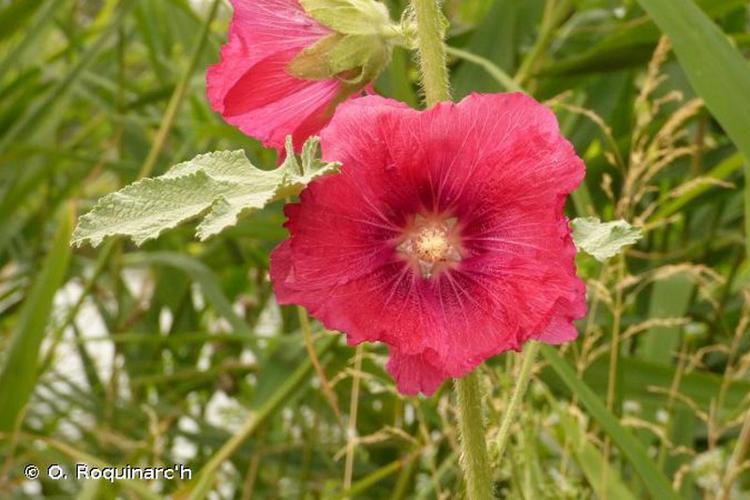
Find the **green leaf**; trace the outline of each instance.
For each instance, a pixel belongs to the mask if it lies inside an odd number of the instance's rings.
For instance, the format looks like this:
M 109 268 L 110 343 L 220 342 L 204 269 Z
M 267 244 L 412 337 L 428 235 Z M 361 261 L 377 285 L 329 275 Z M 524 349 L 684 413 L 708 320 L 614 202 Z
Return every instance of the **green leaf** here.
M 573 55 L 558 61 L 552 61 L 541 68 L 537 75 L 544 76 L 555 76 L 588 73 L 588 72 L 599 73 L 605 70 L 616 70 L 647 63 L 652 54 L 660 35 L 658 28 L 647 16 L 641 16 L 618 25 L 609 34 L 586 50 L 578 51 Z M 696 3 L 709 16 L 713 18 L 720 18 L 743 6 L 746 0 L 700 0 Z
M 603 223 L 596 217 L 580 217 L 572 220 L 573 238 L 577 248 L 593 256 L 598 260 L 603 262 L 620 252 L 622 247 L 635 243 L 642 238 L 641 230 L 632 226 L 624 220 L 620 220 Z
M 674 51 L 693 88 L 704 101 L 706 106 L 745 157 L 745 241 L 746 251 L 750 252 L 750 168 L 750 119 L 750 67 L 740 52 L 730 44 L 726 36 L 716 24 L 698 8 L 692 0 L 637 0 L 653 18 L 659 28 L 670 37 Z
M 651 497 L 655 499 L 677 499 L 678 497 L 672 488 L 670 483 L 647 453 L 640 442 L 626 429 L 619 422 L 605 406 L 596 394 L 580 379 L 572 368 L 562 356 L 553 348 L 547 345 L 541 345 L 541 352 L 558 376 L 587 409 L 590 414 L 618 447 L 642 480 Z
M 14 427 L 19 415 L 30 398 L 36 384 L 39 361 L 39 352 L 52 309 L 55 294 L 63 282 L 67 270 L 71 252 L 68 243 L 74 219 L 73 209 L 69 208 L 63 215 L 49 252 L 41 266 L 41 269 L 22 308 L 19 321 L 10 339 L 9 348 L 5 356 L 5 362 L 0 373 L 0 434 L 10 432 Z
M 619 362 L 623 372 L 628 375 L 618 379 L 618 385 L 622 393 L 622 399 L 636 401 L 655 410 L 665 405 L 674 379 L 674 367 L 668 364 L 649 362 L 633 357 L 623 357 Z M 722 386 L 722 377 L 706 371 L 694 371 L 684 374 L 680 387 L 680 393 L 704 412 L 709 412 L 714 401 Z M 597 393 L 606 393 L 609 368 L 608 359 L 601 357 L 584 369 L 583 382 Z M 728 407 L 739 409 L 743 408 L 743 400 L 750 391 L 750 382 L 738 379 L 731 382 L 726 389 L 725 401 Z M 562 389 L 549 369 L 544 369 L 540 376 L 552 388 L 556 390 Z
M 652 319 L 665 318 L 676 318 L 685 316 L 688 312 L 695 288 L 695 282 L 685 273 L 680 273 L 655 282 L 651 291 L 648 317 Z M 669 362 L 679 349 L 680 337 L 683 328 L 679 326 L 654 326 L 641 335 L 638 350 L 643 360 L 655 362 Z
M 474 56 L 478 62 L 482 58 L 486 63 L 481 65 L 486 68 L 494 67 L 499 69 L 501 75 L 506 72 L 512 72 L 515 61 L 515 51 L 519 34 L 517 27 L 521 4 L 514 0 L 495 0 L 485 18 L 478 26 L 468 44 L 463 52 Z M 474 92 L 497 92 L 497 78 L 493 78 L 489 72 L 480 73 L 472 66 L 462 63 L 454 73 L 452 80 L 455 97 L 460 98 Z M 506 85 L 502 85 L 505 90 L 512 90 Z M 460 57 L 458 53 L 452 53 Z M 489 62 L 492 66 L 485 64 Z M 469 4 L 475 2 L 465 2 Z
M 745 156 L 750 160 L 750 75 L 750 67 L 738 50 L 730 44 L 726 36 L 719 28 L 692 0 L 638 0 L 639 4 L 648 12 L 662 31 L 670 38 L 676 55 L 696 93 L 703 98 L 707 107 Z
M 319 138 L 310 138 L 302 148 L 301 162 L 296 157 L 289 137 L 286 144 L 287 158 L 280 167 L 271 171 L 260 170 L 251 164 L 243 151 L 224 151 L 205 154 L 175 166 L 162 176 L 138 181 L 100 199 L 92 210 L 80 218 L 72 239 L 73 244 L 80 245 L 88 241 L 95 247 L 106 237 L 117 235 L 129 236 L 137 245 L 159 236 L 161 232 L 193 218 L 204 215 L 197 229 L 197 238 L 204 240 L 235 224 L 240 216 L 261 208 L 274 201 L 296 195 L 314 178 L 337 171 L 338 163 L 326 163 L 316 159 Z

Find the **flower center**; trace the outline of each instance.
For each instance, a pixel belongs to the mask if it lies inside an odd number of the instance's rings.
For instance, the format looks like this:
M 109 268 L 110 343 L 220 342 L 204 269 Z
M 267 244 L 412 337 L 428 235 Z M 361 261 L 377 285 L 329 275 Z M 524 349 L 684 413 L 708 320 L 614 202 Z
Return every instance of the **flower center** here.
M 446 256 L 450 248 L 450 244 L 448 240 L 447 233 L 443 228 L 435 227 L 426 227 L 417 235 L 413 244 L 414 251 L 418 258 L 424 261 L 434 263 L 443 260 Z
M 421 215 L 417 215 L 412 222 L 405 229 L 397 249 L 404 258 L 415 266 L 424 278 L 429 278 L 438 272 L 448 268 L 461 260 L 462 256 L 456 218 L 446 218 L 438 216 L 427 218 Z

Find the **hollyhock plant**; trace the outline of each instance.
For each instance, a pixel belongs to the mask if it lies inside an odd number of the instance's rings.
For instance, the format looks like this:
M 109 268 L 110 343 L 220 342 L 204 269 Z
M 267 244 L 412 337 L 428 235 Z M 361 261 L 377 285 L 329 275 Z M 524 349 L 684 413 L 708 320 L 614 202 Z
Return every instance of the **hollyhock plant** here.
M 398 29 L 390 23 L 387 11 L 382 3 L 370 0 L 231 0 L 234 10 L 227 42 L 222 48 L 220 62 L 207 70 L 207 93 L 212 108 L 241 131 L 260 140 L 264 145 L 282 150 L 287 136 L 292 135 L 295 145 L 301 146 L 308 137 L 316 133 L 330 120 L 336 105 L 359 94 L 377 75 L 389 60 L 392 42 L 398 35 Z M 342 22 L 341 9 L 346 9 L 346 22 Z
M 271 255 L 271 278 L 280 304 L 301 304 L 328 328 L 344 332 L 350 345 L 376 340 L 389 345 L 390 357 L 387 368 L 402 393 L 431 395 L 446 378 L 461 377 L 488 358 L 508 350 L 519 350 L 525 341 L 536 340 L 554 344 L 574 339 L 577 334 L 572 322 L 585 314 L 585 287 L 574 271 L 575 248 L 563 209 L 567 196 L 584 177 L 584 165 L 560 133 L 554 114 L 525 94 L 470 95 L 458 104 L 443 102 L 422 113 L 398 102 L 372 95 L 343 104 L 320 136 L 324 158 L 342 162 L 341 174 L 314 180 L 301 194 L 299 203 L 286 205 L 288 237 Z

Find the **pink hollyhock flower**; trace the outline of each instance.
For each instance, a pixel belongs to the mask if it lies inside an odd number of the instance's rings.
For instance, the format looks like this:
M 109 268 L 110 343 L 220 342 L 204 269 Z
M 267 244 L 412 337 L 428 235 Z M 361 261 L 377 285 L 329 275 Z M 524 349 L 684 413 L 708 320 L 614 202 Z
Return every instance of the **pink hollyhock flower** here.
M 231 0 L 234 10 L 227 42 L 221 49 L 221 61 L 207 70 L 207 92 L 212 108 L 223 116 L 225 120 L 247 134 L 259 139 L 264 145 L 283 150 L 286 135 L 292 135 L 294 144 L 300 147 L 309 136 L 317 133 L 330 119 L 337 103 L 352 97 L 361 87 L 355 88 L 338 78 L 314 80 L 294 77 L 287 66 L 305 49 L 334 32 L 307 14 L 297 0 Z
M 300 202 L 286 206 L 290 236 L 271 255 L 271 277 L 280 303 L 303 305 L 328 328 L 343 331 L 352 345 L 365 341 L 382 341 L 391 348 L 387 367 L 403 394 L 432 393 L 446 378 L 463 376 L 486 359 L 534 339 L 555 344 L 575 339 L 577 333 L 572 321 L 585 315 L 585 286 L 575 273 L 575 249 L 563 208 L 567 195 L 583 180 L 584 165 L 560 133 L 553 113 L 524 94 L 471 95 L 458 104 L 443 103 L 420 113 L 400 103 L 375 96 L 361 98 L 341 106 L 321 135 L 324 158 L 343 162 L 340 174 L 315 180 L 302 192 Z

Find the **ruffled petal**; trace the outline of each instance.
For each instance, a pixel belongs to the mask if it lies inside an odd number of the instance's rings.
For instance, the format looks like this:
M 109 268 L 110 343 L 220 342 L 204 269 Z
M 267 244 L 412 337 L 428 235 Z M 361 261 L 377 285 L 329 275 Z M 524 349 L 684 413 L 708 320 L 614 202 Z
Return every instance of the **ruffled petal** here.
M 407 395 L 415 395 L 421 392 L 427 396 L 431 396 L 449 375 L 438 366 L 434 365 L 432 361 L 440 363 L 431 350 L 417 355 L 406 355 L 395 349 L 391 349 L 390 356 L 386 368 L 396 382 L 398 391 Z
M 575 275 L 575 251 L 563 210 L 564 199 L 583 177 L 583 164 L 560 134 L 553 114 L 527 96 L 513 95 L 473 95 L 458 104 L 443 103 L 423 113 L 380 97 L 365 97 L 342 106 L 322 135 L 324 157 L 343 162 L 341 174 L 314 181 L 302 194 L 299 205 L 292 205 L 287 212 L 291 237 L 288 247 L 272 258 L 272 270 L 280 256 L 289 259 L 286 285 L 275 284 L 282 300 L 303 305 L 329 328 L 343 331 L 351 344 L 376 340 L 388 344 L 396 356 L 389 369 L 405 392 L 435 386 L 433 378 L 460 377 L 494 354 L 521 347 L 531 337 L 554 343 L 573 338 L 572 321 L 585 313 L 584 285 Z M 456 220 L 462 247 L 461 261 L 432 277 L 425 278 L 399 254 L 398 241 L 409 219 L 421 213 L 440 214 Z

